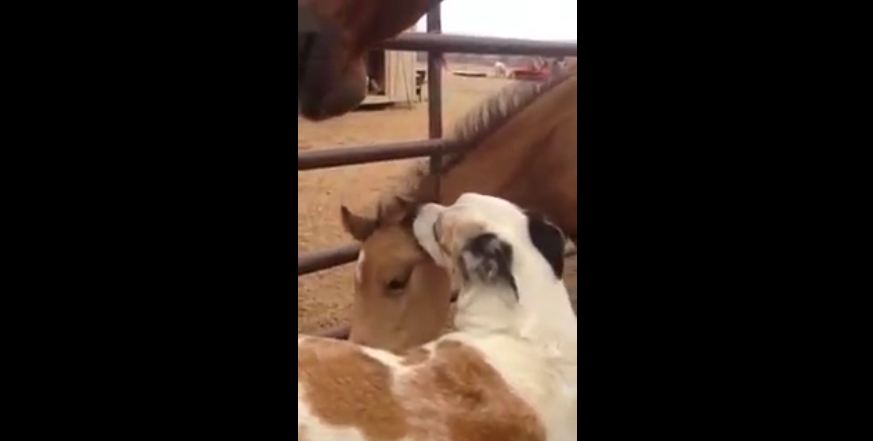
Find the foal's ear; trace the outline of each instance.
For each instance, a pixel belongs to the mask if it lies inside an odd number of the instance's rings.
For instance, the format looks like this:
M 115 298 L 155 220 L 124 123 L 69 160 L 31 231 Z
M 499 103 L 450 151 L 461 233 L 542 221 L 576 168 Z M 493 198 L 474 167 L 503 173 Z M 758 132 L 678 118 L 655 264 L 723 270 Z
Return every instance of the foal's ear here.
M 361 242 L 365 241 L 375 230 L 377 226 L 377 221 L 374 219 L 365 218 L 352 213 L 343 205 L 341 208 L 342 223 L 345 230 L 357 240 Z
M 555 275 L 558 279 L 562 279 L 564 266 L 564 253 L 566 245 L 566 239 L 562 231 L 556 226 L 547 220 L 540 214 L 533 212 L 526 212 L 528 219 L 528 229 L 531 240 L 535 246 L 548 262 L 552 268 Z
M 416 204 L 413 199 L 403 196 L 395 196 L 379 206 L 379 222 L 385 225 L 398 225 L 411 224 L 416 212 Z

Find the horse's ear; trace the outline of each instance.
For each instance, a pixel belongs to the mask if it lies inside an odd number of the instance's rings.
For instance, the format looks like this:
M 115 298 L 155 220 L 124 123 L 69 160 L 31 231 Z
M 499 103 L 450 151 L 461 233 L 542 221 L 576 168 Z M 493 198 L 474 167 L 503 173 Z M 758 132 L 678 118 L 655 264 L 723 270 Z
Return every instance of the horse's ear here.
M 373 232 L 377 226 L 377 221 L 374 219 L 370 219 L 359 216 L 352 213 L 343 205 L 341 208 L 342 223 L 345 230 L 357 240 L 361 242 L 365 241 Z

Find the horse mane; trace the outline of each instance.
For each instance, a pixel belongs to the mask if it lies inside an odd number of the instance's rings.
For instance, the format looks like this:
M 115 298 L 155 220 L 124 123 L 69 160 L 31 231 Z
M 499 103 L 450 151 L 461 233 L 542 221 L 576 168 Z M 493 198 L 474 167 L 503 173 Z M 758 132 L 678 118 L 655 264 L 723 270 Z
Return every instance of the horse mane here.
M 487 98 L 464 116 L 456 123 L 451 135 L 445 139 L 440 167 L 441 174 L 447 172 L 463 162 L 467 155 L 481 145 L 483 140 L 490 136 L 543 95 L 571 78 L 575 78 L 577 70 L 573 67 L 559 73 L 542 82 L 520 82 L 506 86 L 495 94 Z M 425 159 L 419 161 L 411 170 L 411 175 L 404 180 L 399 191 L 390 192 L 391 200 L 381 200 L 377 206 L 377 222 L 382 221 L 384 212 L 391 212 L 397 197 L 407 202 L 406 206 L 412 206 L 429 201 L 431 191 L 422 187 L 423 182 L 431 175 L 429 161 Z
M 445 172 L 449 171 L 464 160 L 466 154 L 474 150 L 484 140 L 506 124 L 513 117 L 525 109 L 538 98 L 570 78 L 575 77 L 576 73 L 575 69 L 554 76 L 542 82 L 521 82 L 507 86 L 481 103 L 458 121 L 451 136 L 444 147 L 445 152 L 442 156 L 441 170 Z M 429 167 L 421 170 L 422 174 L 429 174 Z

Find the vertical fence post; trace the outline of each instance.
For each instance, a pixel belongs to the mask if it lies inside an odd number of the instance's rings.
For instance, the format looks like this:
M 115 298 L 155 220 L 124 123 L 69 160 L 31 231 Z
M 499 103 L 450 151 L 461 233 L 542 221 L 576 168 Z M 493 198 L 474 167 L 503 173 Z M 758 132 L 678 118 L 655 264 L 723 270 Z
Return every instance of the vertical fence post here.
M 427 70 L 428 82 L 428 99 L 429 133 L 429 139 L 437 139 L 442 137 L 442 104 L 441 95 L 442 71 L 441 66 L 442 52 L 430 51 L 428 55 L 428 66 Z M 441 34 L 440 2 L 436 2 L 432 9 L 428 12 L 426 20 L 427 33 Z M 439 150 L 430 157 L 430 174 L 437 177 L 441 173 L 442 152 Z M 440 190 L 440 181 L 438 177 L 435 181 L 435 193 L 438 198 Z

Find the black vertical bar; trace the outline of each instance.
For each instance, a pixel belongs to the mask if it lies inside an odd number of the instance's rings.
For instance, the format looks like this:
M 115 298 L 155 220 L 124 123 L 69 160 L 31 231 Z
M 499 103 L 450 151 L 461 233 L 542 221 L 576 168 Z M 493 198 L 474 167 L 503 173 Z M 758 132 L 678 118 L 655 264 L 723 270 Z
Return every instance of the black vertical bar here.
M 430 51 L 428 55 L 428 104 L 429 126 L 429 138 L 434 139 L 442 138 L 442 111 L 441 88 L 442 79 L 441 75 L 442 71 L 440 61 L 442 57 L 442 52 Z M 428 13 L 426 18 L 427 32 L 435 34 L 441 33 L 441 26 L 440 5 L 438 1 Z M 432 175 L 436 176 L 440 174 L 442 153 L 438 151 L 430 157 L 430 171 Z M 436 197 L 438 197 L 440 189 L 439 179 L 436 179 L 435 188 Z

